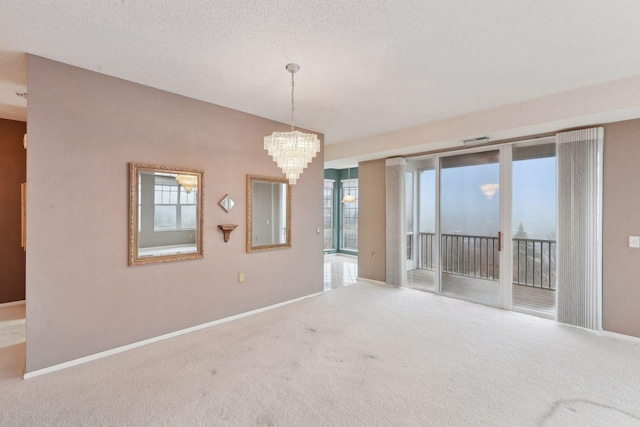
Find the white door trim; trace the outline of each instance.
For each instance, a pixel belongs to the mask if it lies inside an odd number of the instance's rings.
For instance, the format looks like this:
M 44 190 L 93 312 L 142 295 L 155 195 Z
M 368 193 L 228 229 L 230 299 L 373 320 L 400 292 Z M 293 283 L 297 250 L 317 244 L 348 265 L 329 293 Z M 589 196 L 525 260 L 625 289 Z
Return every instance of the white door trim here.
M 500 203 L 500 220 L 501 240 L 500 263 L 500 277 L 501 299 L 502 307 L 507 310 L 512 310 L 513 306 L 512 301 L 513 254 L 512 233 L 512 149 L 511 145 L 500 147 L 500 153 L 499 157 L 500 165 L 500 185 L 499 189 Z

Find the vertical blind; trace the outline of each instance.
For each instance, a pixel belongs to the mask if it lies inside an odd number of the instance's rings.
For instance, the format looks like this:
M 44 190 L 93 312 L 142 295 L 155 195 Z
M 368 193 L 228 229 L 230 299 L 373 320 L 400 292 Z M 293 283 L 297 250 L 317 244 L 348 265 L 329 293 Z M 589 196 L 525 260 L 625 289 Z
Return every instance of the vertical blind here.
M 599 331 L 602 329 L 602 177 L 604 129 L 600 127 L 560 133 L 557 134 L 557 172 L 558 184 L 557 199 L 558 221 L 557 274 L 558 278 L 557 299 L 557 320 L 563 323 Z
M 401 287 L 406 285 L 406 226 L 405 222 L 406 214 L 406 192 L 405 188 L 406 184 L 406 161 L 402 158 L 392 158 L 386 160 L 386 172 L 385 176 L 386 196 L 386 283 L 392 285 Z

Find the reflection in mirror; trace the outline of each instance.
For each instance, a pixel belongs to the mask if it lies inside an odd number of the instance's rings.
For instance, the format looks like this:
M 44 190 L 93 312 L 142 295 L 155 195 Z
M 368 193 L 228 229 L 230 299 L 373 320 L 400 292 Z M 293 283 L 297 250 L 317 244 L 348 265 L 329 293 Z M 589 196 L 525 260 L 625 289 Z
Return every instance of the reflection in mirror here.
M 247 175 L 247 252 L 251 252 L 279 248 L 291 247 L 291 188 L 286 179 L 282 179 L 262 176 Z
M 129 265 L 134 265 L 197 258 L 203 258 L 202 231 L 202 202 L 203 172 L 195 169 L 176 168 L 130 163 L 130 174 Z

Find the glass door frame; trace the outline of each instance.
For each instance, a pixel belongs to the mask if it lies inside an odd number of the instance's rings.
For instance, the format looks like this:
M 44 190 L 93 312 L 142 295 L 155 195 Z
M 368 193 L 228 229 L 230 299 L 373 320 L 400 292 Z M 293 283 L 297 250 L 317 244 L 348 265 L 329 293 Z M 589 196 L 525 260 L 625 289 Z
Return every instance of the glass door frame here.
M 503 309 L 513 311 L 513 300 L 512 296 L 513 284 L 513 255 L 512 232 L 512 144 L 503 144 L 500 148 L 499 156 L 500 170 L 500 230 L 501 235 L 500 266 L 500 282 L 501 304 Z
M 412 201 L 411 205 L 412 209 L 411 215 L 413 219 L 413 226 L 410 230 L 407 223 L 405 230 L 406 238 L 412 236 L 411 250 L 406 250 L 407 255 L 411 251 L 411 258 L 406 257 L 406 269 L 411 270 L 416 269 L 417 264 L 417 258 L 419 254 L 418 242 L 419 232 L 418 220 L 419 216 L 419 208 L 417 204 L 418 200 L 419 170 L 415 169 L 416 170 L 406 170 L 405 174 L 406 180 L 405 182 L 407 197 L 411 196 Z M 410 196 L 408 190 L 409 180 L 409 176 L 411 176 L 412 191 Z M 407 221 L 409 217 L 409 212 L 405 212 Z M 409 205 L 407 198 L 406 204 Z

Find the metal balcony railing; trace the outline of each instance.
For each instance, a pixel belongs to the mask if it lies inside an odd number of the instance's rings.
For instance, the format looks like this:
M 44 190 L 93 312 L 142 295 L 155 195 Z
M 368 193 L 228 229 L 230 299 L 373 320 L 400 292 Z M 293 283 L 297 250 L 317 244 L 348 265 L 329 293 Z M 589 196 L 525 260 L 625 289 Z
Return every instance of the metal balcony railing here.
M 498 280 L 500 276 L 498 244 L 498 237 L 449 234 L 442 234 L 440 243 L 442 272 L 452 274 L 494 280 Z M 513 284 L 556 290 L 556 283 L 555 263 L 556 257 L 556 242 L 551 240 L 513 238 Z M 419 233 L 419 241 L 418 268 L 435 271 L 435 233 Z
M 513 238 L 513 283 L 516 284 L 554 290 L 556 289 L 556 241 L 551 240 L 527 239 Z

